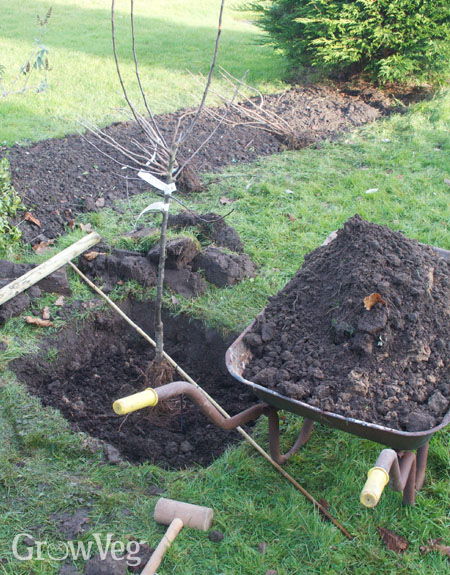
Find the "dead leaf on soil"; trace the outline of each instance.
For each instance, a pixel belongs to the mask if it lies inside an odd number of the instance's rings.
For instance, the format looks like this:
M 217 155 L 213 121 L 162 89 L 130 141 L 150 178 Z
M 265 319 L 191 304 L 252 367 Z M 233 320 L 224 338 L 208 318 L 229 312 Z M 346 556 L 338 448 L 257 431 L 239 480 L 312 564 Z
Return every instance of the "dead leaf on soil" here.
M 70 229 L 74 229 L 75 227 L 75 220 L 73 218 L 68 222 L 68 226 Z
M 55 325 L 52 321 L 39 318 L 39 317 L 30 316 L 26 316 L 25 319 L 26 323 L 35 325 L 39 327 L 55 327 Z
M 86 253 L 82 256 L 89 262 L 94 260 L 100 255 L 106 255 L 106 253 L 104 252 L 91 251 Z
M 381 527 L 377 527 L 377 530 L 387 549 L 392 550 L 396 552 L 404 552 L 409 546 L 410 542 L 404 537 L 386 528 Z
M 231 199 L 227 197 L 224 196 L 220 198 L 220 204 L 222 205 L 226 205 L 234 203 L 236 200 Z
M 92 232 L 92 224 L 90 223 L 84 224 L 80 223 L 79 225 L 81 230 L 89 233 Z
M 55 302 L 54 305 L 59 306 L 64 306 L 65 304 L 65 297 L 63 296 L 59 296 Z
M 27 210 L 24 215 L 24 219 L 34 224 L 40 228 L 41 228 L 41 224 L 39 220 L 29 212 Z
M 105 198 L 103 197 L 99 197 L 95 202 L 96 207 L 100 208 L 104 207 L 105 203 Z
M 49 306 L 45 306 L 42 313 L 42 319 L 45 320 L 49 320 L 50 318 L 50 310 Z
M 428 294 L 430 294 L 434 286 L 434 269 L 432 266 L 426 273 L 427 283 L 427 287 L 426 289 Z
M 42 254 L 48 251 L 49 249 L 49 243 L 44 241 L 33 245 L 32 248 L 35 252 L 37 254 Z
M 383 304 L 381 305 L 386 305 L 386 303 L 383 299 L 381 295 L 378 293 L 373 293 L 368 296 L 364 298 L 364 306 L 366 310 L 370 310 L 378 303 Z
M 432 539 L 428 540 L 428 545 L 420 547 L 420 552 L 423 554 L 433 551 L 437 551 L 446 556 L 450 557 L 450 545 L 442 544 L 442 537 L 437 539 Z

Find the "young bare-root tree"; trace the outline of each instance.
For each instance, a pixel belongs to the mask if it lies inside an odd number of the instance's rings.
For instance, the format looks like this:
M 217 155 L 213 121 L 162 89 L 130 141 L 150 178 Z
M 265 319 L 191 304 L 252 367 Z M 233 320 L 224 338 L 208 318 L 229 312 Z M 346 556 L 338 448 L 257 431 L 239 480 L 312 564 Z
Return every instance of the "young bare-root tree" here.
M 101 150 L 100 151 L 124 167 L 137 170 L 138 176 L 155 189 L 163 200 L 151 204 L 140 213 L 138 218 L 149 212 L 160 212 L 162 216 L 161 225 L 159 262 L 157 280 L 157 289 L 155 305 L 155 331 L 156 353 L 154 364 L 150 370 L 153 385 L 162 384 L 170 378 L 172 369 L 164 360 L 164 337 L 162 317 L 162 307 L 167 235 L 168 214 L 172 200 L 180 201 L 174 196 L 176 189 L 176 183 L 183 171 L 201 150 L 213 137 L 224 120 L 232 104 L 233 97 L 217 117 L 217 122 L 214 128 L 201 144 L 194 151 L 186 153 L 183 149 L 188 137 L 193 131 L 205 106 L 208 93 L 210 89 L 218 52 L 225 0 L 220 1 L 219 19 L 212 59 L 199 105 L 195 110 L 181 115 L 169 139 L 164 133 L 152 111 L 143 87 L 136 51 L 134 1 L 130 0 L 131 36 L 131 44 L 134 62 L 135 75 L 145 110 L 145 115 L 140 112 L 129 96 L 121 70 L 116 44 L 115 9 L 115 0 L 111 2 L 112 45 L 116 68 L 122 91 L 128 107 L 127 115 L 135 120 L 142 134 L 142 141 L 133 139 L 130 146 L 117 141 L 106 132 L 91 124 L 84 122 L 84 126 L 104 144 L 110 146 L 120 153 L 122 162 Z

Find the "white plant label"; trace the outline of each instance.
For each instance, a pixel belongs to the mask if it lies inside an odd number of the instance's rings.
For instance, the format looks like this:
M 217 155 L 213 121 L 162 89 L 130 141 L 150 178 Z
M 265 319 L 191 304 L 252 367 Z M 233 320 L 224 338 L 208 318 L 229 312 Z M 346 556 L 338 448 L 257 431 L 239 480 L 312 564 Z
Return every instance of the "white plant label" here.
M 152 174 L 145 171 L 141 170 L 138 172 L 138 176 L 150 185 L 155 188 L 161 191 L 165 194 L 171 195 L 176 190 L 176 186 L 175 182 L 168 184 L 160 180 Z
M 135 226 L 136 227 L 138 221 L 141 217 L 143 215 L 146 213 L 151 212 L 161 212 L 161 213 L 170 211 L 169 210 L 169 203 L 160 202 L 156 202 L 151 204 L 142 210 L 139 214 L 136 219 Z

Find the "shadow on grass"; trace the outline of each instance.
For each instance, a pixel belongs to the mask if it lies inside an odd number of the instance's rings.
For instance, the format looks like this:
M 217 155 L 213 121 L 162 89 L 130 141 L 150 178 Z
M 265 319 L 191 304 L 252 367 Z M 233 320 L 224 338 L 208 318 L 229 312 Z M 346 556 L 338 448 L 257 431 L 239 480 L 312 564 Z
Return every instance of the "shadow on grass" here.
M 185 72 L 187 68 L 196 73 L 207 73 L 212 56 L 217 32 L 214 15 L 210 26 L 207 21 L 195 21 L 195 8 L 186 17 L 186 24 L 173 22 L 168 15 L 167 19 L 135 15 L 136 36 L 136 47 L 141 67 L 156 67 Z M 59 48 L 70 51 L 108 59 L 112 58 L 111 24 L 109 2 L 101 9 L 84 9 L 73 4 L 57 4 L 54 8 L 45 41 L 51 52 Z M 282 58 L 275 55 L 272 49 L 258 45 L 259 32 L 231 30 L 225 21 L 219 51 L 218 62 L 233 74 L 240 75 L 248 68 L 252 82 L 277 81 L 284 67 Z M 25 0 L 19 6 L 0 0 L 4 17 L 0 38 L 32 43 L 36 14 L 45 15 L 50 3 Z M 133 62 L 131 42 L 129 13 L 119 10 L 116 15 L 117 46 L 120 58 L 124 65 Z M 217 20 L 219 6 L 217 1 Z

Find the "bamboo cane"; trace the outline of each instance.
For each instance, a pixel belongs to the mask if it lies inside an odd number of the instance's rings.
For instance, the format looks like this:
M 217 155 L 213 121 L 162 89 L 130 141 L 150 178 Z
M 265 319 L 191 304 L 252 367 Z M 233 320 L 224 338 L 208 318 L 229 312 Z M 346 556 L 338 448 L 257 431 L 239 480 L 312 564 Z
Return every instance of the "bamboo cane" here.
M 100 241 L 101 237 L 98 233 L 92 232 L 44 262 L 0 289 L 0 305 L 5 303 L 57 270 L 75 257 L 79 255 Z

